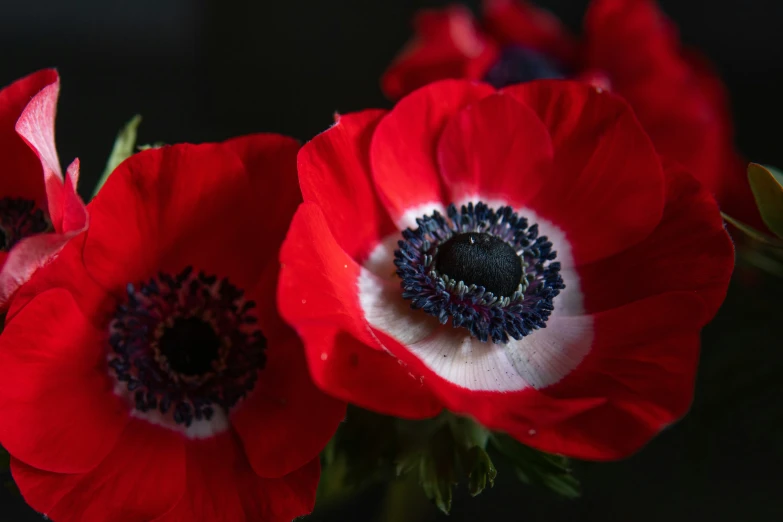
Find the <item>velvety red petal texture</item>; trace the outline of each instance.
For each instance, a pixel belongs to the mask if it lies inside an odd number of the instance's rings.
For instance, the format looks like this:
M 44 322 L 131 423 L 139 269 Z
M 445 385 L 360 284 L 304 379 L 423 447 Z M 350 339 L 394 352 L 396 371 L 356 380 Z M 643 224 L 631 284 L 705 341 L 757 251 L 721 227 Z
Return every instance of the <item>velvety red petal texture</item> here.
M 144 421 L 134 419 L 126 427 L 110 454 L 95 468 L 87 473 L 75 475 L 63 475 L 42 471 L 16 460 L 12 464 L 12 470 L 15 481 L 26 501 L 37 511 L 47 515 L 51 520 L 67 522 L 108 520 L 126 522 L 146 522 L 169 511 L 179 502 L 186 490 L 186 465 L 184 440 L 173 431 L 163 430 Z
M 35 154 L 15 130 L 16 123 L 26 106 L 36 94 L 49 85 L 57 84 L 59 81 L 57 73 L 53 68 L 31 74 L 0 90 L 0 143 L 2 147 L 0 157 L 4 174 L 0 179 L 0 193 L 4 196 L 29 198 L 35 201 L 41 208 L 46 209 L 46 191 L 40 163 Z
M 489 33 L 498 41 L 503 44 L 516 44 L 553 56 L 565 64 L 572 64 L 577 57 L 577 44 L 576 40 L 553 14 L 524 0 L 483 0 L 483 21 Z
M 406 418 L 425 418 L 436 414 L 441 409 L 430 393 L 393 357 L 383 352 L 365 320 L 356 293 L 356 282 L 362 269 L 343 251 L 332 236 L 321 210 L 314 203 L 305 203 L 298 210 L 292 222 L 289 234 L 281 250 L 282 266 L 278 294 L 280 313 L 295 329 L 304 342 L 312 376 L 318 386 L 332 395 L 370 409 Z
M 747 186 L 746 162 L 739 160 L 734 147 L 730 113 L 721 82 L 703 59 L 694 60 L 694 54 L 681 46 L 675 28 L 652 0 L 593 0 L 585 18 L 586 48 L 585 67 L 605 71 L 611 80 L 612 89 L 624 97 L 630 103 L 661 154 L 676 160 L 717 195 L 724 210 L 731 209 L 735 216 L 757 226 L 762 224 Z
M 222 145 L 235 153 L 241 160 L 249 178 L 253 190 L 242 199 L 235 201 L 237 205 L 247 206 L 253 211 L 241 213 L 240 217 L 245 223 L 244 232 L 252 230 L 263 235 L 266 245 L 279 245 L 286 235 L 289 222 L 302 198 L 297 179 L 296 158 L 300 148 L 299 142 L 292 138 L 276 134 L 259 133 L 241 136 L 225 141 Z M 270 253 L 267 258 L 276 261 L 276 257 Z M 255 209 L 249 202 L 256 201 Z
M 644 239 L 660 221 L 664 205 L 665 189 L 663 173 L 655 149 L 628 105 L 618 97 L 580 82 L 555 81 L 530 82 L 506 88 L 502 92 L 521 101 L 535 112 L 549 131 L 554 151 L 554 168 L 551 175 L 532 184 L 543 188 L 523 204 L 565 231 L 572 248 L 576 264 L 588 263 L 619 252 Z M 529 172 L 532 179 L 545 173 Z M 632 175 L 618 175 L 621 171 Z
M 297 517 L 310 513 L 315 505 L 315 493 L 320 473 L 320 466 L 317 458 L 295 471 L 279 479 L 267 479 L 258 477 L 250 467 L 239 443 L 229 432 L 215 438 L 188 442 L 186 467 L 187 468 L 186 491 L 180 502 L 171 511 L 153 520 L 157 522 L 288 522 Z
M 677 291 L 691 291 L 703 300 L 705 311 L 703 322 L 709 322 L 725 299 L 726 283 L 733 270 L 734 248 L 718 211 L 717 203 L 707 189 L 677 165 L 668 165 L 665 171 L 667 183 L 667 198 L 662 220 L 646 240 L 619 254 L 578 268 L 587 313 L 593 313 L 623 305 L 651 295 Z M 616 280 L 624 281 L 624 285 L 613 285 Z M 612 291 L 606 291 L 612 285 Z
M 371 180 L 369 151 L 371 137 L 385 112 L 377 109 L 339 116 L 335 125 L 303 146 L 299 155 L 299 181 L 304 199 L 320 206 L 339 245 L 349 256 L 360 261 L 368 254 L 367 249 L 397 229 L 381 206 Z
M 106 362 L 105 333 L 98 331 L 85 317 L 69 293 L 62 288 L 42 292 L 7 322 L 0 340 L 0 370 L 4 384 L 0 389 L 0 444 L 16 458 L 39 469 L 64 473 L 78 473 L 92 470 L 111 451 L 129 418 L 128 407 L 112 392 L 113 384 L 109 378 Z
M 122 289 L 129 282 L 139 282 L 161 271 L 179 272 L 188 264 L 199 270 L 229 278 L 232 283 L 242 288 L 253 288 L 264 266 L 274 259 L 276 247 L 284 236 L 284 225 L 300 200 L 296 190 L 295 159 L 299 147 L 294 140 L 272 135 L 253 135 L 224 144 L 182 145 L 144 151 L 133 156 L 119 166 L 89 207 L 94 225 L 89 231 L 84 255 L 86 267 L 105 288 Z M 126 263 L 118 265 L 115 259 L 127 259 Z
M 218 247 L 221 241 L 233 239 L 236 243 L 238 231 L 223 226 L 223 220 L 242 213 L 231 198 L 250 189 L 242 162 L 233 152 L 214 144 L 201 145 L 183 145 L 143 151 L 132 156 L 118 167 L 88 207 L 93 224 L 88 233 L 84 251 L 85 266 L 95 279 L 106 288 L 121 292 L 127 283 L 144 281 L 161 270 L 178 272 L 188 265 L 215 273 L 223 262 L 231 263 L 232 256 L 225 256 L 225 250 Z M 231 282 L 241 285 L 249 281 Z M 211 248 L 203 248 L 208 242 Z
M 492 39 L 483 34 L 472 14 L 465 6 L 453 5 L 442 9 L 432 9 L 419 12 L 414 20 L 414 37 L 401 52 L 381 78 L 381 86 L 385 95 L 391 99 L 398 99 L 416 89 L 434 81 L 450 78 L 480 80 L 498 58 L 499 48 Z
M 486 84 L 444 80 L 418 90 L 400 101 L 389 114 L 382 119 L 373 135 L 370 152 L 373 179 L 382 201 L 394 221 L 399 225 L 406 211 L 417 206 L 445 202 L 445 191 L 439 175 L 436 153 L 436 145 L 445 125 L 457 110 L 493 93 L 494 89 Z

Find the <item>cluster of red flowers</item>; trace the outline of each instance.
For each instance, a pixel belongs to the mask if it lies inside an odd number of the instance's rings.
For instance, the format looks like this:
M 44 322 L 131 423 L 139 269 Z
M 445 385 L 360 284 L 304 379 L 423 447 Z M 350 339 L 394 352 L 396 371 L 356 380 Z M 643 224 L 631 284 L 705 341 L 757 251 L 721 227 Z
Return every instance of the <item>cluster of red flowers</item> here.
M 333 126 L 303 146 L 284 136 L 262 133 L 210 144 L 165 146 L 136 153 L 121 164 L 86 208 L 77 195 L 78 161 L 61 174 L 53 133 L 59 79 L 53 70 L 33 74 L 0 91 L 0 151 L 5 167 L 0 183 L 0 302 L 7 314 L 0 340 L 0 445 L 10 453 L 13 477 L 28 504 L 54 521 L 287 521 L 312 511 L 320 470 L 318 456 L 345 416 L 345 403 L 407 419 L 431 418 L 446 408 L 544 451 L 600 461 L 628 456 L 685 413 L 691 401 L 702 327 L 717 313 L 733 267 L 733 250 L 715 199 L 752 223 L 750 193 L 742 185 L 720 84 L 692 54 L 680 51 L 671 27 L 648 1 L 596 0 L 588 13 L 585 42 L 569 37 L 552 17 L 521 3 L 499 0 L 486 3 L 486 32 L 461 7 L 421 15 L 416 38 L 382 81 L 389 96 L 402 98 L 391 111 L 369 110 L 339 116 Z

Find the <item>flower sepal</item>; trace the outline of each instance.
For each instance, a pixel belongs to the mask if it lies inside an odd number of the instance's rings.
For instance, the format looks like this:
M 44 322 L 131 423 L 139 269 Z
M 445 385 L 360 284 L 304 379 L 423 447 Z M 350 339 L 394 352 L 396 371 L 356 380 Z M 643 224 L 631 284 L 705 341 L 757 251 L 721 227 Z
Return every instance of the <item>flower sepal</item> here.
M 492 433 L 471 419 L 444 412 L 432 419 L 413 421 L 378 415 L 352 406 L 344 423 L 322 455 L 323 470 L 319 491 L 318 505 L 323 508 L 354 494 L 370 484 L 388 483 L 414 483 L 441 512 L 448 514 L 451 508 L 454 488 L 466 484 L 471 496 L 476 496 L 494 485 L 498 474 L 495 462 L 502 460 L 527 484 L 545 487 L 566 498 L 579 497 L 579 483 L 572 474 L 568 458 L 547 454 L 523 445 L 505 434 Z
M 508 460 L 513 464 L 518 478 L 527 484 L 546 488 L 565 498 L 577 498 L 581 495 L 579 480 L 573 475 L 569 459 L 563 456 L 545 453 L 524 445 L 507 435 L 503 434 L 492 434 L 490 441 L 492 446 Z
M 475 496 L 481 493 L 487 486 L 492 487 L 497 475 L 496 469 L 485 449 L 490 433 L 473 421 L 445 412 L 434 419 L 412 423 L 402 426 L 408 436 L 396 466 L 397 476 L 412 474 L 417 478 L 425 494 L 441 512 L 448 514 L 452 503 L 452 488 L 467 478 L 471 495 Z

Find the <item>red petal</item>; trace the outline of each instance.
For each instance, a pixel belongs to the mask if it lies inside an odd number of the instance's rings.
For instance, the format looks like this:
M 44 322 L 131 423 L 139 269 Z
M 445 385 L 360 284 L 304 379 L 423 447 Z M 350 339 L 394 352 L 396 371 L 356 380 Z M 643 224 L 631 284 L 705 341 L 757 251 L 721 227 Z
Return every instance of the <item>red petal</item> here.
M 442 9 L 432 9 L 419 12 L 414 21 L 414 37 L 397 57 L 381 78 L 381 85 L 385 95 L 392 99 L 397 99 L 420 87 L 435 81 L 445 79 L 481 79 L 496 60 L 499 52 L 497 45 L 480 30 L 469 9 L 459 4 Z
M 327 396 L 314 385 L 309 375 L 302 344 L 292 331 L 287 341 L 270 343 L 267 352 L 267 362 L 252 393 L 233 414 L 231 419 L 232 425 L 242 440 L 245 452 L 252 467 L 257 474 L 263 477 L 278 478 L 300 468 L 317 456 L 330 439 L 345 416 L 345 404 Z
M 71 295 L 63 289 L 53 289 L 35 298 L 8 322 L 0 339 L 0 369 L 3 385 L 0 389 L 0 443 L 15 457 L 36 468 L 64 473 L 84 472 L 94 468 L 111 450 L 128 420 L 128 409 L 114 393 L 106 362 L 106 331 L 99 331 L 87 321 Z
M 462 108 L 493 93 L 494 89 L 486 84 L 446 80 L 427 86 L 402 99 L 389 114 L 382 119 L 373 136 L 370 156 L 375 184 L 386 207 L 394 221 L 399 225 L 407 226 L 413 223 L 402 223 L 406 211 L 422 205 L 450 203 L 444 199 L 444 192 L 438 171 L 436 152 L 437 142 L 448 120 Z
M 246 225 L 255 225 L 259 227 L 256 233 L 264 238 L 265 251 L 269 250 L 269 246 L 280 244 L 286 235 L 291 218 L 302 200 L 297 177 L 296 158 L 300 148 L 299 142 L 293 138 L 276 134 L 251 134 L 227 140 L 223 145 L 238 155 L 242 161 L 253 185 L 253 193 L 245 195 L 245 199 L 237 199 L 237 204 L 246 204 L 248 210 L 252 209 L 252 214 L 238 212 L 244 220 L 253 220 Z M 270 260 L 277 260 L 277 255 L 270 255 Z
M 20 197 L 32 199 L 43 209 L 47 209 L 44 179 L 41 173 L 41 165 L 35 154 L 16 132 L 15 127 L 17 121 L 27 105 L 36 94 L 47 86 L 59 83 L 57 73 L 53 68 L 37 72 L 17 81 L 0 91 L 0 156 L 5 174 L 0 179 L 0 192 L 3 196 Z
M 310 513 L 314 506 L 316 489 L 320 473 L 318 458 L 313 460 L 300 469 L 278 479 L 264 479 L 255 475 L 243 453 L 240 445 L 229 432 L 210 439 L 189 441 L 187 445 L 187 492 L 175 508 L 159 518 L 154 518 L 155 522 L 191 522 L 200 520 L 214 522 L 289 522 L 294 518 Z
M 7 323 L 32 300 L 40 294 L 52 289 L 59 288 L 67 290 L 82 310 L 82 315 L 87 319 L 98 329 L 103 329 L 110 319 L 110 315 L 115 312 L 116 302 L 100 287 L 92 280 L 82 264 L 82 252 L 87 234 L 80 234 L 68 241 L 57 256 L 49 263 L 37 271 L 27 283 L 21 286 L 12 299 L 6 318 Z
M 274 258 L 280 224 L 258 226 L 266 220 L 273 221 L 281 218 L 265 213 L 264 202 L 275 195 L 252 182 L 243 163 L 230 147 L 217 144 L 200 145 L 180 145 L 144 151 L 134 155 L 118 167 L 89 206 L 92 221 L 84 251 L 84 262 L 93 277 L 106 288 L 120 290 L 129 282 L 137 282 L 150 277 L 160 271 L 179 272 L 187 265 L 228 279 L 239 288 L 252 288 L 259 275 L 259 268 Z M 262 235 L 269 229 L 276 231 L 268 244 Z M 270 173 L 278 175 L 277 166 L 273 161 Z M 289 150 L 289 160 L 293 163 L 293 150 Z
M 444 130 L 438 145 L 438 157 L 442 175 L 454 203 L 467 199 L 500 200 L 516 207 L 525 206 L 551 178 L 553 151 L 547 129 L 531 109 L 510 96 L 495 94 L 467 107 L 451 119 Z
M 371 177 L 369 154 L 371 137 L 385 111 L 369 110 L 358 113 L 342 115 L 330 129 L 317 136 L 303 147 L 299 155 L 299 178 L 304 199 L 318 204 L 323 211 L 332 232 L 338 243 L 349 256 L 360 261 L 369 253 L 367 250 L 396 229 L 378 200 Z
M 517 44 L 553 56 L 565 64 L 572 65 L 577 57 L 577 42 L 562 23 L 550 12 L 535 6 L 523 0 L 483 0 L 483 18 L 489 32 L 498 40 L 504 44 Z
M 436 416 L 444 407 L 421 380 L 421 375 L 389 353 L 369 348 L 344 331 L 321 325 L 303 327 L 300 334 L 304 341 L 312 377 L 319 387 L 334 396 L 363 408 L 382 414 L 409 419 L 422 419 Z
M 635 452 L 662 429 L 685 413 L 691 402 L 699 348 L 698 333 L 703 315 L 702 300 L 690 293 L 677 292 L 656 296 L 593 316 L 594 340 L 589 354 L 577 368 L 554 385 L 538 390 L 528 388 L 519 392 L 504 393 L 471 391 L 446 381 L 424 366 L 403 347 L 384 335 L 386 345 L 424 376 L 424 382 L 444 403 L 450 411 L 471 416 L 489 429 L 507 432 L 524 443 L 542 450 L 584 459 L 609 460 L 626 457 Z
M 333 237 L 319 207 L 312 203 L 304 203 L 297 211 L 292 221 L 288 236 L 281 249 L 280 259 L 282 264 L 278 292 L 278 304 L 281 317 L 296 328 L 303 324 L 323 321 L 343 327 L 370 346 L 376 346 L 370 334 L 358 301 L 356 285 L 361 267 L 342 250 Z
M 648 298 L 595 315 L 595 339 L 593 349 L 579 368 L 556 385 L 542 392 L 558 400 L 569 400 L 587 395 L 605 398 L 606 404 L 593 412 L 586 412 L 550 429 L 550 440 L 542 429 L 540 442 L 525 441 L 547 451 L 560 452 L 583 458 L 605 460 L 625 457 L 637 450 L 661 430 L 684 415 L 692 401 L 699 351 L 699 330 L 705 318 L 705 308 L 702 300 L 691 292 L 673 292 Z
M 675 291 L 689 291 L 702 298 L 705 306 L 705 323 L 716 313 L 724 299 L 734 263 L 733 245 L 724 227 L 716 202 L 708 190 L 680 168 L 672 166 L 666 169 L 667 185 L 667 200 L 663 218 L 651 235 L 643 242 L 615 256 L 579 268 L 580 282 L 585 299 L 585 308 L 591 313 L 612 308 L 653 295 Z
M 134 419 L 123 432 L 114 449 L 94 470 L 84 474 L 68 475 L 46 472 L 27 465 L 18 460 L 12 462 L 13 476 L 26 501 L 37 511 L 45 514 L 51 519 L 65 522 L 110 520 L 120 522 L 146 522 L 168 511 L 178 502 L 185 492 L 186 476 L 184 443 L 177 433 Z
M 661 166 L 654 147 L 629 108 L 620 98 L 579 82 L 537 81 L 508 87 L 504 92 L 524 102 L 536 112 L 549 130 L 555 153 L 555 170 L 529 204 L 530 208 L 562 229 L 570 242 L 576 264 L 583 264 L 620 252 L 645 238 L 660 221 L 664 204 L 664 180 Z
M 374 410 L 405 417 L 427 417 L 437 413 L 439 407 L 417 380 L 392 357 L 382 351 L 364 318 L 364 313 L 359 304 L 357 283 L 361 269 L 339 246 L 332 236 L 320 209 L 312 203 L 305 203 L 298 210 L 281 253 L 282 265 L 278 295 L 278 301 L 281 315 L 298 333 L 304 342 L 311 373 L 317 385 L 333 396 Z
M 25 283 L 29 280 L 36 271 L 48 263 L 78 231 L 65 234 L 42 234 L 25 238 L 14 246 L 6 256 L 0 272 L 0 309 L 5 309 L 15 292 Z

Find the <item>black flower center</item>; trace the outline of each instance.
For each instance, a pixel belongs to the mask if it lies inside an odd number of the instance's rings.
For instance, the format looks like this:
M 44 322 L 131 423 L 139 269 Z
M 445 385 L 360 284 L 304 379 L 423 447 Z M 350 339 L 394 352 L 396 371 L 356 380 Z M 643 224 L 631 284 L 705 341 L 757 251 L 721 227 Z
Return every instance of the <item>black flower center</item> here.
M 1 198 L 0 203 L 0 251 L 7 252 L 22 239 L 33 235 L 51 231 L 52 227 L 45 213 L 37 207 L 34 201 L 18 198 Z
M 226 413 L 252 390 L 265 361 L 266 340 L 257 324 L 254 302 L 245 298 L 242 290 L 235 287 L 228 280 L 194 272 L 190 266 L 175 275 L 162 273 L 146 282 L 127 285 L 127 302 L 119 305 L 110 327 L 110 344 L 113 352 L 108 361 L 118 381 L 127 383 L 127 390 L 136 410 L 143 412 L 156 409 L 175 423 L 190 426 L 194 420 L 211 419 L 217 407 Z
M 439 246 L 435 261 L 435 268 L 441 273 L 470 285 L 482 286 L 488 291 L 497 296 L 511 296 L 520 284 L 523 273 L 521 260 L 514 250 L 507 242 L 487 233 L 470 232 L 455 235 Z
M 484 80 L 497 88 L 501 88 L 510 85 L 540 79 L 565 78 L 566 76 L 559 65 L 553 59 L 535 51 L 521 46 L 513 45 L 502 49 L 498 60 L 485 75 Z
M 554 308 L 554 299 L 565 286 L 563 282 L 553 246 L 546 236 L 539 236 L 538 226 L 527 221 L 508 206 L 493 208 L 481 202 L 460 207 L 449 205 L 446 217 L 438 212 L 417 218 L 418 227 L 405 229 L 394 255 L 403 298 L 411 301 L 411 307 L 436 317 L 443 325 L 451 320 L 454 327 L 463 327 L 482 342 L 508 343 L 511 338 L 519 340 L 536 329 L 544 327 Z
M 165 330 L 159 341 L 160 353 L 165 356 L 171 369 L 176 372 L 186 375 L 200 375 L 210 371 L 219 354 L 220 340 L 211 325 L 197 317 L 175 318 L 174 324 Z

